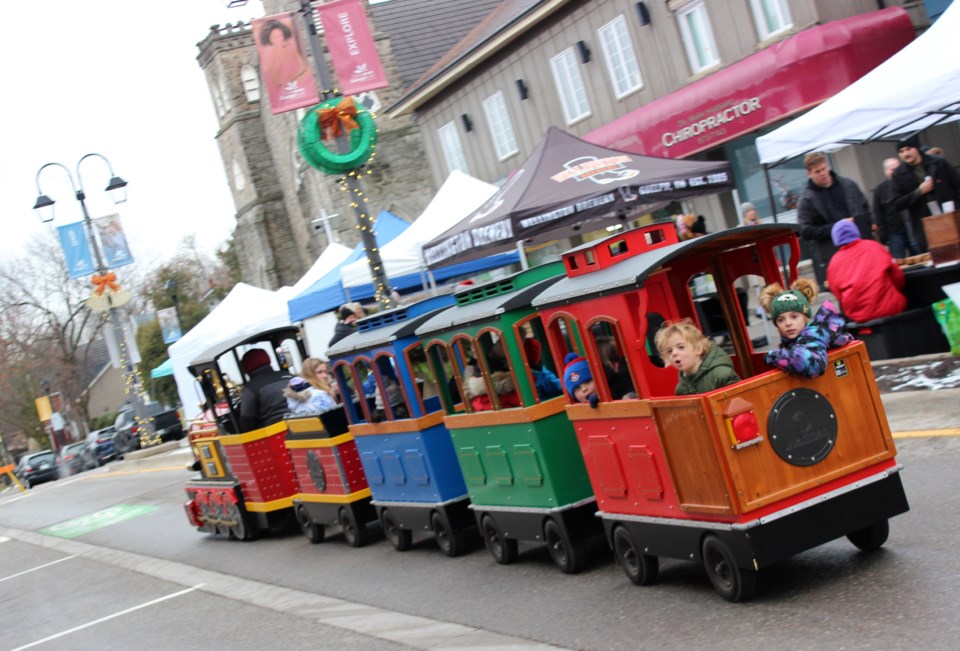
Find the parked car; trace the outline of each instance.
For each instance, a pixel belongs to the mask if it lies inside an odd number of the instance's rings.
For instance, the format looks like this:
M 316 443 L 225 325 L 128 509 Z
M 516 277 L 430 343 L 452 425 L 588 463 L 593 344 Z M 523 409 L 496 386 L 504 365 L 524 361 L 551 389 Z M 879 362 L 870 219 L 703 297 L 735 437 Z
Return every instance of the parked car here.
M 91 468 L 83 454 L 86 445 L 85 441 L 75 443 L 69 444 L 61 447 L 57 454 L 57 463 L 61 477 L 67 477 Z
M 118 458 L 131 451 L 140 449 L 142 445 L 134 407 L 130 404 L 124 404 L 119 410 L 114 426 L 116 431 L 113 438 L 114 442 L 115 452 Z M 160 403 L 150 403 L 144 406 L 147 417 L 152 419 L 154 432 L 162 442 L 183 438 L 184 432 L 178 409 L 165 409 Z
M 88 434 L 85 444 L 84 457 L 86 464 L 90 467 L 95 467 L 100 466 L 115 458 L 114 437 L 116 430 L 114 426 L 107 427 L 93 431 Z
M 25 455 L 19 461 L 15 473 L 18 478 L 25 488 L 29 488 L 43 482 L 55 480 L 59 477 L 59 472 L 56 455 L 53 451 L 47 450 Z

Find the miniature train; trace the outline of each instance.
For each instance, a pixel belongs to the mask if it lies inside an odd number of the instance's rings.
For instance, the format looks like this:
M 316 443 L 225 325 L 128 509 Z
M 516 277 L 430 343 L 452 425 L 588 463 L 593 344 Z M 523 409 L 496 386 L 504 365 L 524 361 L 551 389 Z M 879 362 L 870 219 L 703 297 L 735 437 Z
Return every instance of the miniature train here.
M 410 548 L 414 531 L 432 533 L 443 553 L 456 557 L 477 532 L 498 564 L 515 562 L 520 542 L 542 542 L 561 571 L 572 573 L 584 568 L 592 539 L 605 538 L 629 580 L 641 586 L 657 580 L 659 556 L 701 562 L 718 594 L 733 602 L 750 598 L 759 569 L 843 535 L 863 551 L 877 549 L 888 539 L 888 519 L 908 510 L 894 445 L 864 344 L 859 341 L 830 352 L 828 372 L 810 381 L 767 369 L 747 330 L 748 316 L 739 286 L 745 278 L 787 284 L 796 278 L 799 248 L 794 227 L 776 224 L 737 228 L 679 243 L 672 224 L 654 224 L 574 248 L 561 259 L 484 285 L 375 314 L 358 322 L 358 330 L 327 351 L 343 401 L 337 410 L 240 434 L 229 399 L 216 422 L 190 435 L 202 475 L 187 483 L 187 516 L 198 529 L 244 539 L 294 518 L 312 542 L 323 540 L 325 526 L 340 525 L 350 545 L 365 544 L 368 525 L 378 522 L 397 551 Z M 702 395 L 674 396 L 678 374 L 661 361 L 651 341 L 661 322 L 689 318 L 705 327 L 710 313 L 719 310 L 740 382 Z M 240 353 L 254 344 L 269 350 L 276 365 L 295 366 L 305 353 L 295 327 L 223 344 L 198 358 L 192 366 L 210 405 L 222 401 Z M 577 404 L 560 383 L 566 357 L 584 357 L 598 388 L 594 404 Z M 691 291 L 707 273 L 716 289 L 705 296 Z

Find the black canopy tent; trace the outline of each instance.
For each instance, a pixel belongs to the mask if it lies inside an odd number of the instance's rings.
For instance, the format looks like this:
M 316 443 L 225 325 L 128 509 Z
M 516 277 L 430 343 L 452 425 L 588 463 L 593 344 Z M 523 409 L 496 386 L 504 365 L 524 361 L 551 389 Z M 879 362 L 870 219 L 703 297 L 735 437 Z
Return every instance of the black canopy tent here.
M 551 126 L 538 146 L 519 169 L 514 172 L 497 193 L 478 209 L 444 233 L 424 245 L 423 252 L 427 267 L 432 269 L 456 262 L 464 262 L 512 248 L 520 241 L 526 245 L 553 240 L 619 223 L 630 214 L 654 211 L 673 201 L 733 189 L 733 179 L 728 163 L 681 160 L 643 156 L 608 148 L 584 141 Z

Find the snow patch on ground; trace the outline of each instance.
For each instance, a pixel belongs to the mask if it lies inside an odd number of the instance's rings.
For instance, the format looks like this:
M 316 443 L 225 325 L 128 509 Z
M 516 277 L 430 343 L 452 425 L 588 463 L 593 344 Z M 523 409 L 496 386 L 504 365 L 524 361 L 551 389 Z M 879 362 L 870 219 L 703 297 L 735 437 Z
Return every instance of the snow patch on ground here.
M 960 387 L 960 358 L 948 358 L 923 361 L 880 363 L 874 365 L 874 371 L 877 383 L 881 392 L 892 392 L 926 390 L 936 390 Z

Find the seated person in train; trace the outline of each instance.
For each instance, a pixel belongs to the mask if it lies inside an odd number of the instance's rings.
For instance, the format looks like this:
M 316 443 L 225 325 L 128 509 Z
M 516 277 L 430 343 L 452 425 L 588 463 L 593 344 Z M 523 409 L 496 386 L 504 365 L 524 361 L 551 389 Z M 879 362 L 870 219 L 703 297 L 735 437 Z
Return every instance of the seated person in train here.
M 563 389 L 559 379 L 554 373 L 542 365 L 542 347 L 539 341 L 533 338 L 524 338 L 523 343 L 524 352 L 531 371 L 537 396 L 541 401 L 562 395 Z
M 626 360 L 620 353 L 616 344 L 612 337 L 606 336 L 596 337 L 596 342 L 606 381 L 612 395 L 613 399 L 636 398 L 636 395 Z
M 831 258 L 827 268 L 827 277 L 830 290 L 837 298 L 844 313 L 849 319 L 861 323 L 898 314 L 906 308 L 907 300 L 902 291 L 905 284 L 905 277 L 897 262 L 886 248 L 878 242 L 868 239 L 861 239 L 859 230 L 853 222 L 842 220 L 833 225 L 831 232 L 832 240 L 838 250 Z
M 662 358 L 679 371 L 679 381 L 675 391 L 676 395 L 688 395 L 709 392 L 740 381 L 734 369 L 732 360 L 728 354 L 700 331 L 689 318 L 676 322 L 666 321 L 656 335 L 655 342 Z
M 265 427 L 283 420 L 287 411 L 287 402 L 283 392 L 291 378 L 289 374 L 283 373 L 272 368 L 268 353 L 262 349 L 254 348 L 249 350 L 243 355 L 240 366 L 250 379 L 243 388 L 240 404 L 240 428 L 245 432 Z
M 843 318 L 828 300 L 813 315 L 811 305 L 817 295 L 817 286 L 814 281 L 799 277 L 788 291 L 777 283 L 770 284 L 761 291 L 760 304 L 768 313 L 781 335 L 780 347 L 769 351 L 765 357 L 765 363 L 793 375 L 816 379 L 826 371 L 828 349 L 840 347 L 853 341 L 853 337 L 844 331 L 845 325 Z
M 470 402 L 473 411 L 484 411 L 494 409 L 494 404 L 488 393 L 487 386 L 483 376 L 475 366 L 467 366 L 464 370 L 464 381 L 463 394 Z M 512 375 L 505 371 L 493 371 L 490 378 L 498 397 L 500 408 L 512 408 L 521 406 Z
M 574 352 L 569 352 L 565 358 L 565 367 L 563 377 L 564 385 L 571 398 L 576 402 L 588 402 L 592 407 L 596 407 L 599 400 L 594 379 L 587 359 Z
M 294 417 L 319 414 L 338 407 L 336 401 L 325 391 L 315 387 L 302 377 L 293 377 L 283 392 L 287 402 L 288 415 Z

